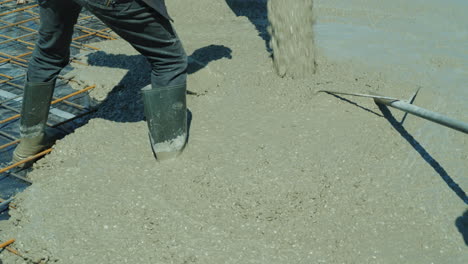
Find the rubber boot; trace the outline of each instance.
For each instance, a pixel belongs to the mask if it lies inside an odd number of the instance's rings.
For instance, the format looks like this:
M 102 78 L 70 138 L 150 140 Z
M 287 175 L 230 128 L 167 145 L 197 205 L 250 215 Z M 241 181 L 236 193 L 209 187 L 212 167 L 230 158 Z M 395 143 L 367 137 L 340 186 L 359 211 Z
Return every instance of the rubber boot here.
M 15 163 L 30 157 L 52 146 L 55 141 L 55 132 L 51 132 L 54 130 L 45 130 L 46 124 L 48 117 L 51 100 L 55 85 L 55 81 L 43 83 L 33 83 L 29 82 L 25 84 L 21 115 L 20 128 L 21 141 L 13 153 L 13 158 L 12 162 Z M 26 164 L 20 167 L 29 167 L 33 161 Z
M 157 160 L 163 160 L 172 159 L 181 154 L 186 144 L 187 138 L 187 119 L 186 96 L 186 84 L 181 85 L 152 89 L 150 85 L 142 89 L 142 93 L 144 105 L 144 110 L 149 130 L 149 136 L 152 149 Z

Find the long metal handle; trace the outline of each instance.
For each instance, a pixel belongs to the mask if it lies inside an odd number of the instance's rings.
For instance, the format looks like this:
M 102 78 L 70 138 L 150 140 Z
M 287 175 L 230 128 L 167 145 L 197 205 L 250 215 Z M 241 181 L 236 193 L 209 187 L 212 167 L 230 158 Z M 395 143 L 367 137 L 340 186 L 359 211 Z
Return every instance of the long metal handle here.
M 386 105 L 400 110 L 420 117 L 425 119 L 448 127 L 464 133 L 468 134 L 468 123 L 453 119 L 442 114 L 425 109 L 411 104 L 411 103 L 399 100 L 395 98 L 383 96 L 375 94 L 366 94 L 343 92 L 327 90 L 321 90 L 317 92 L 324 92 L 334 94 L 352 95 L 353 96 L 373 98 L 376 103 Z M 414 100 L 414 95 L 413 97 L 410 101 Z
M 374 98 L 374 101 L 377 103 L 383 104 L 409 113 L 431 121 L 451 128 L 459 131 L 468 134 L 468 123 L 453 119 L 442 114 L 425 109 L 400 100 L 390 100 L 378 98 Z

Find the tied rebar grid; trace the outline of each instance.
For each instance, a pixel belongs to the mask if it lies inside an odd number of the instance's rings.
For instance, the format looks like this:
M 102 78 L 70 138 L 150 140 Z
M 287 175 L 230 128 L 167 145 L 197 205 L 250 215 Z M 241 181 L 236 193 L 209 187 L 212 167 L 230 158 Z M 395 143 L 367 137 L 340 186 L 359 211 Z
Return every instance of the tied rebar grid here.
M 32 55 L 38 37 L 39 19 L 39 8 L 37 4 L 16 5 L 16 0 L 0 0 L 0 168 L 0 179 L 9 176 L 22 177 L 9 170 L 21 164 L 8 164 L 11 159 L 11 154 L 14 147 L 19 141 L 19 119 L 24 85 L 26 77 L 27 64 Z M 66 80 L 63 76 L 59 76 L 53 98 L 48 124 L 52 127 L 60 127 L 67 132 L 64 125 L 93 111 L 92 107 L 86 92 L 95 87 L 90 86 L 77 91 L 72 89 L 68 84 L 71 80 Z M 87 12 L 82 12 L 76 25 L 71 45 L 71 61 L 81 64 L 85 64 L 77 59 L 78 54 L 100 50 L 92 45 L 92 43 L 108 40 L 116 39 L 109 28 Z M 69 66 L 61 72 L 70 71 Z

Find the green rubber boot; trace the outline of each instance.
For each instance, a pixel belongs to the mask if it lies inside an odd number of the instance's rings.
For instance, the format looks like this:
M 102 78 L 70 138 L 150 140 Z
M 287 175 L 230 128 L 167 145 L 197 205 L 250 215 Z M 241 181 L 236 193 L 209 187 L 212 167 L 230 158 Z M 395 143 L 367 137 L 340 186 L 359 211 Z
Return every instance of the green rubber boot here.
M 153 152 L 157 160 L 163 160 L 172 159 L 181 154 L 186 144 L 187 138 L 187 119 L 186 96 L 186 84 L 181 85 L 152 89 L 150 85 L 142 89 L 142 93 L 144 105 L 145 116 L 148 124 L 150 141 Z
M 38 136 L 30 138 L 22 138 L 19 144 L 13 153 L 12 164 L 16 163 L 35 155 L 53 146 L 57 138 L 59 133 L 54 131 L 48 132 L 47 133 L 48 129 L 46 129 L 46 132 L 42 133 Z M 35 160 L 31 161 L 21 165 L 24 165 L 19 167 L 30 167 Z
M 12 162 L 16 163 L 32 156 L 52 146 L 55 142 L 56 135 L 57 133 L 51 129 L 45 130 L 46 124 L 48 117 L 51 100 L 55 85 L 55 81 L 43 83 L 33 83 L 29 82 L 25 84 L 23 101 L 21 114 L 20 129 L 21 140 L 14 152 Z M 21 167 L 27 167 L 32 165 L 33 161 L 25 164 Z

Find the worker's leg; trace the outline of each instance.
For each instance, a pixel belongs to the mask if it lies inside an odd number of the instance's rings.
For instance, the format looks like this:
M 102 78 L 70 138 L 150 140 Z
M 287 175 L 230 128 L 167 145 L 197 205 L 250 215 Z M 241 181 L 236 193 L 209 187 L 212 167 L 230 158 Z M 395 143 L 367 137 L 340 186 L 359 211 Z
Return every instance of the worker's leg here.
M 169 20 L 159 14 L 140 0 L 117 0 L 113 1 L 99 0 L 75 0 L 81 3 L 90 11 L 110 27 L 116 33 L 126 40 L 138 51 L 148 59 L 152 68 L 151 78 L 152 84 L 142 90 L 146 117 L 150 134 L 151 144 L 157 158 L 162 159 L 173 156 L 181 152 L 185 145 L 187 133 L 186 86 L 187 57 L 182 45 Z
M 31 59 L 28 68 L 28 82 L 49 82 L 55 80 L 60 71 L 68 64 L 70 55 L 70 45 L 73 32 L 73 28 L 76 22 L 82 7 L 71 0 L 48 0 L 39 6 L 40 22 L 38 33 L 39 38 L 37 42 Z
M 36 154 L 53 143 L 44 132 L 48 116 L 50 104 L 55 85 L 55 81 L 61 69 L 68 64 L 69 56 L 69 48 L 73 32 L 73 27 L 82 8 L 71 0 L 48 0 L 44 2 L 39 0 L 40 5 L 39 10 L 41 23 L 38 33 L 39 38 L 37 42 L 31 59 L 28 68 L 22 106 L 20 126 L 21 142 L 15 150 L 13 156 L 13 161 L 16 162 Z

